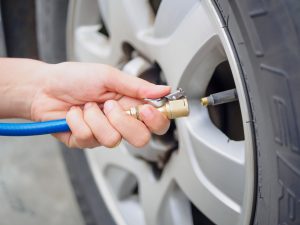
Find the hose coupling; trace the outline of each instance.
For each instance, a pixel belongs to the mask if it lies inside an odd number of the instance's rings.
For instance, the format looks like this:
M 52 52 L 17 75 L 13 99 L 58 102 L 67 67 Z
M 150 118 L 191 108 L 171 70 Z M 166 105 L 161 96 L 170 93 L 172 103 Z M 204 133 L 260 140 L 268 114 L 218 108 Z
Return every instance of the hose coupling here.
M 169 119 L 173 119 L 181 117 L 185 117 L 189 115 L 189 108 L 188 101 L 182 89 L 178 89 L 177 91 L 161 98 L 157 99 L 144 99 L 146 102 L 152 105 Z M 139 120 L 140 120 L 140 116 L 139 112 L 142 105 L 139 105 L 131 108 L 125 112 L 130 115 Z

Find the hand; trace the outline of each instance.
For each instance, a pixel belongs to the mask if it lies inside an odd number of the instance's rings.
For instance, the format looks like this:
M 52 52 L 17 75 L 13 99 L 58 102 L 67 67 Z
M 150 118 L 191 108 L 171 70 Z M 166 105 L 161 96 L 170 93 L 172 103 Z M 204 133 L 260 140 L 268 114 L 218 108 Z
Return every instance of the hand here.
M 54 136 L 70 147 L 89 148 L 95 147 L 101 145 L 108 147 L 115 147 L 123 138 L 136 147 L 142 147 L 150 140 L 150 132 L 161 135 L 165 133 L 169 127 L 169 120 L 151 105 L 146 105 L 141 109 L 140 114 L 143 121 L 139 121 L 124 112 L 131 107 L 139 104 L 143 104 L 142 98 L 158 98 L 170 93 L 170 87 L 155 85 L 138 78 L 124 74 L 120 71 L 109 66 L 89 63 L 76 63 L 68 62 L 54 65 L 44 64 L 45 81 L 36 93 L 31 104 L 31 119 L 35 121 L 41 121 L 65 118 L 65 116 L 71 132 L 54 134 Z

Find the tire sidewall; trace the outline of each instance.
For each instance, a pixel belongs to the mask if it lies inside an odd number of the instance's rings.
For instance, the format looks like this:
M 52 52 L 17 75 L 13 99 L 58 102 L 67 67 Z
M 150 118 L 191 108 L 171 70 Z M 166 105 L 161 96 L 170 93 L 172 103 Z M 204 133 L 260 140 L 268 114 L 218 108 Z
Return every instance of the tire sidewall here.
M 299 120 L 299 106 L 295 105 L 294 100 L 300 95 L 293 81 L 299 84 L 299 76 L 294 75 L 294 71 L 300 71 L 299 64 L 299 56 L 289 49 L 290 45 L 299 46 L 297 35 L 291 26 L 288 33 L 282 34 L 288 28 L 282 29 L 286 24 L 295 21 L 292 14 L 287 15 L 285 10 L 280 10 L 280 1 L 267 2 L 263 4 L 259 0 L 247 1 L 237 1 L 215 0 L 215 4 L 235 50 L 248 94 L 248 99 L 252 114 L 252 123 L 255 136 L 256 152 L 256 196 L 253 209 L 253 223 L 265 225 L 282 224 L 300 224 L 296 214 L 296 205 L 299 200 L 299 174 L 295 168 L 299 168 L 299 134 L 298 130 Z M 294 27 L 300 24 L 298 20 Z M 288 203 L 293 206 L 288 207 Z

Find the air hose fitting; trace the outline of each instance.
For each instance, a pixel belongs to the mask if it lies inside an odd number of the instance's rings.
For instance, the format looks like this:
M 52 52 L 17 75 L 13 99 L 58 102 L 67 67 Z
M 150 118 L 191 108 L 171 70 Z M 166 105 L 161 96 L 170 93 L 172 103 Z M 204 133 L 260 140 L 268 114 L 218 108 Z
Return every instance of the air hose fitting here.
M 0 136 L 25 136 L 40 135 L 56 133 L 62 132 L 66 132 L 71 131 L 65 119 L 60 119 L 58 120 L 54 120 L 42 122 L 18 123 L 0 123 Z M 183 93 L 181 88 L 174 93 L 158 99 L 145 99 L 148 103 L 153 105 L 160 111 L 170 119 L 174 119 L 180 117 L 189 115 L 189 109 L 187 100 Z M 126 112 L 137 119 L 140 119 L 139 114 L 139 108 L 142 106 L 138 106 L 132 108 Z
M 188 102 L 186 97 L 176 100 L 167 101 L 163 106 L 157 108 L 157 110 L 158 110 L 162 113 L 169 119 L 173 119 L 181 117 L 184 117 L 189 115 L 189 109 Z M 139 106 L 133 107 L 129 110 L 125 112 L 135 118 L 140 120 L 139 113 L 140 109 L 142 106 L 143 105 L 139 105 Z

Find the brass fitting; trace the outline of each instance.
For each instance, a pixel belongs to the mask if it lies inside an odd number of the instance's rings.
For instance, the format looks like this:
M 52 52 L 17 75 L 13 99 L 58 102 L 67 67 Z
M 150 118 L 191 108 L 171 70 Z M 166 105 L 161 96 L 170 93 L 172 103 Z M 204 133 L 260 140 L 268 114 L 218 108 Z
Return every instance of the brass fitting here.
M 162 113 L 169 119 L 173 119 L 181 117 L 184 117 L 189 115 L 189 109 L 188 102 L 186 97 L 185 97 L 178 99 L 174 100 L 170 100 L 166 102 L 163 106 L 157 108 L 157 110 L 158 110 Z M 140 108 L 143 105 L 138 105 L 140 106 L 133 107 L 126 111 L 127 114 L 132 116 L 137 119 L 140 120 L 139 114 Z
M 208 106 L 209 102 L 209 101 L 207 97 L 204 97 L 200 99 L 201 104 L 204 106 Z

